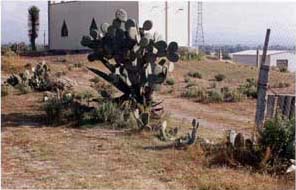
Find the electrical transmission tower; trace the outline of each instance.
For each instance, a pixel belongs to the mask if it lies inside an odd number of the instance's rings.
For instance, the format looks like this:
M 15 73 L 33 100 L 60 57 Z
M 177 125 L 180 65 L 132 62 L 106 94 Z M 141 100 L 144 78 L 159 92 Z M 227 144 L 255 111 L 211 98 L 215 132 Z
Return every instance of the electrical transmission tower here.
M 203 47 L 205 43 L 204 37 L 203 26 L 203 20 L 202 15 L 203 13 L 202 2 L 197 2 L 197 13 L 196 30 L 195 43 L 195 47 L 198 47 L 199 49 Z

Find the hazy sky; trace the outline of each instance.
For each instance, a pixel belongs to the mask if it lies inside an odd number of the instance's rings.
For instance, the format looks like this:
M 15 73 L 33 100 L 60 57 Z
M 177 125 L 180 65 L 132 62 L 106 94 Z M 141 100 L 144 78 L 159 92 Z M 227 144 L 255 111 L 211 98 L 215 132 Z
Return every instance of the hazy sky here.
M 296 45 L 296 2 L 262 2 L 258 3 L 254 2 L 203 2 L 203 21 L 205 40 L 206 44 L 235 44 L 258 45 L 263 44 L 266 28 L 271 28 L 271 37 L 270 44 L 276 44 L 292 46 Z M 28 43 L 27 28 L 27 11 L 30 6 L 35 5 L 39 7 L 40 11 L 40 27 L 39 36 L 37 39 L 37 43 L 43 43 L 43 32 L 46 31 L 46 37 L 47 35 L 47 1 L 29 1 L 25 2 L 7 1 L 2 1 L 1 6 L 1 19 L 2 29 L 1 33 L 2 39 L 2 43 L 15 42 L 23 41 Z M 192 16 L 193 24 L 192 28 L 195 29 L 195 8 L 193 7 Z

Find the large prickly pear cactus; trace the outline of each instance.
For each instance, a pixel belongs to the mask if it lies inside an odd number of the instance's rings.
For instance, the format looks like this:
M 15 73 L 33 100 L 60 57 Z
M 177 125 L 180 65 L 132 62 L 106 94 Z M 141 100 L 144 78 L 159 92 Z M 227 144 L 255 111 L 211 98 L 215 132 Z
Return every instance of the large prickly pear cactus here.
M 135 20 L 128 17 L 126 11 L 122 9 L 118 9 L 115 14 L 115 18 L 111 25 L 107 23 L 103 23 L 100 28 L 100 31 L 94 30 L 90 30 L 90 36 L 82 36 L 81 44 L 92 49 L 93 53 L 89 54 L 88 57 L 89 61 L 99 60 L 107 67 L 111 74 L 109 74 L 93 68 L 87 68 L 89 69 L 113 85 L 124 94 L 117 99 L 124 100 L 130 99 L 134 100 L 141 105 L 151 105 L 153 91 L 166 80 L 167 74 L 173 70 L 173 62 L 177 62 L 180 56 L 177 54 L 178 46 L 176 42 L 167 43 L 161 39 L 161 37 L 157 32 L 153 35 L 148 32 L 153 26 L 152 21 L 148 20 L 144 22 L 143 26 L 139 27 Z M 114 59 L 115 63 L 113 64 L 108 61 Z

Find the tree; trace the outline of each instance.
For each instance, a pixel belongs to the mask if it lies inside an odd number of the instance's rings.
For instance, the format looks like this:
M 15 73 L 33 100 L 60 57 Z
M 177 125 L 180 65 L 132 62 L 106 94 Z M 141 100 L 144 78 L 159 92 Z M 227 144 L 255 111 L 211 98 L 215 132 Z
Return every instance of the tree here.
M 34 6 L 33 6 L 28 9 L 28 26 L 29 28 L 28 32 L 29 38 L 31 45 L 32 50 L 35 51 L 36 51 L 36 48 L 35 41 L 38 36 L 39 26 L 39 11 L 40 11 L 38 7 Z

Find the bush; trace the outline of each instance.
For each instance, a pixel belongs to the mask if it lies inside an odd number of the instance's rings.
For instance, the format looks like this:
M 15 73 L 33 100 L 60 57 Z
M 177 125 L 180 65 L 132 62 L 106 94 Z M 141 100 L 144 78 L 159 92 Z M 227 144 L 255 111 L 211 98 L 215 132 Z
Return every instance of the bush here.
M 191 81 L 190 77 L 186 76 L 184 76 L 184 82 L 187 83 Z
M 286 88 L 290 86 L 290 83 L 284 82 L 280 82 L 275 84 L 271 87 L 274 88 Z
M 166 84 L 169 85 L 174 85 L 175 84 L 175 80 L 173 78 L 169 78 L 166 80 Z
M 225 102 L 238 102 L 242 101 L 245 97 L 238 89 L 234 89 L 222 88 L 221 91 L 223 94 L 224 103 Z
M 7 85 L 1 85 L 1 97 L 3 97 L 9 95 L 9 86 Z
M 82 62 L 77 62 L 79 63 L 74 63 L 73 67 L 74 66 L 76 68 L 80 68 L 84 66 L 84 63 Z
M 20 83 L 18 84 L 14 87 L 18 90 L 20 90 L 18 91 L 22 94 L 26 94 L 32 91 L 32 89 L 30 88 L 31 87 L 23 83 Z
M 62 76 L 66 75 L 66 72 L 64 71 L 58 71 L 60 72 L 56 72 L 55 75 L 58 79 L 59 78 Z
M 198 84 L 194 81 L 189 81 L 185 87 L 186 88 L 192 88 L 190 87 L 198 86 Z
M 180 57 L 181 60 L 189 61 L 191 60 L 195 60 L 199 61 L 203 60 L 204 56 L 204 53 L 200 52 L 201 53 L 197 53 L 196 49 L 184 47 L 180 47 L 178 50 Z
M 7 56 L 10 57 L 18 55 L 15 53 L 17 52 L 12 51 L 11 48 L 5 48 L 1 50 L 3 56 Z
M 226 76 L 222 74 L 219 74 L 215 75 L 215 80 L 219 82 L 224 80 L 226 77 Z
M 208 92 L 208 102 L 211 103 L 218 103 L 223 102 L 223 95 L 220 91 L 216 90 L 212 90 Z
M 101 81 L 100 77 L 96 76 L 88 81 L 92 82 L 95 83 L 95 84 Z
M 281 72 L 285 72 L 284 73 L 288 72 L 288 69 L 286 67 L 283 67 L 279 68 L 280 73 Z
M 118 109 L 118 105 L 110 101 L 106 101 L 108 102 L 104 102 L 97 110 L 96 108 L 95 115 L 94 115 L 96 120 L 100 122 L 110 122 L 114 121 L 117 115 L 119 114 Z
M 87 90 L 86 91 L 82 91 L 82 92 L 76 94 L 75 97 L 77 100 L 82 101 L 86 101 L 89 106 L 89 104 L 90 102 L 93 97 L 95 96 L 91 91 Z
M 209 84 L 209 88 L 212 89 L 217 87 L 217 83 L 215 82 L 213 82 Z
M 60 100 L 56 98 L 51 98 L 46 102 L 44 106 L 44 110 L 46 113 L 46 114 L 48 121 L 49 124 L 56 124 L 61 123 L 62 117 L 63 119 L 62 115 L 64 108 L 65 108 L 61 100 Z
M 190 72 L 189 71 L 188 76 L 195 78 L 197 78 L 202 79 L 202 75 L 198 72 Z
M 294 144 L 295 132 L 295 119 L 288 119 L 284 118 L 280 115 L 276 115 L 276 117 L 272 119 L 265 122 L 265 127 L 262 134 L 260 141 L 260 142 L 264 148 L 269 147 L 272 149 L 272 153 L 274 157 L 282 157 L 288 159 L 294 159 L 295 157 L 295 148 Z
M 257 84 L 255 79 L 251 78 L 250 80 L 250 78 L 245 80 L 247 81 L 242 85 L 240 85 L 239 90 L 240 92 L 248 97 L 255 98 L 257 98 Z
M 182 97 L 190 98 L 194 98 L 197 102 L 204 102 L 206 101 L 208 97 L 207 98 L 207 93 L 205 89 L 199 87 L 193 86 L 195 87 L 189 88 L 183 92 L 181 94 Z

